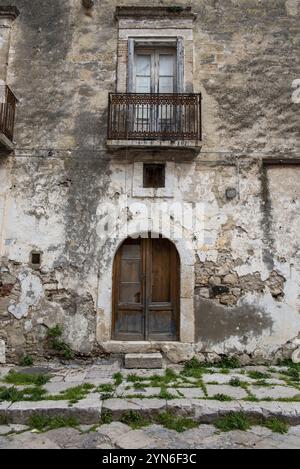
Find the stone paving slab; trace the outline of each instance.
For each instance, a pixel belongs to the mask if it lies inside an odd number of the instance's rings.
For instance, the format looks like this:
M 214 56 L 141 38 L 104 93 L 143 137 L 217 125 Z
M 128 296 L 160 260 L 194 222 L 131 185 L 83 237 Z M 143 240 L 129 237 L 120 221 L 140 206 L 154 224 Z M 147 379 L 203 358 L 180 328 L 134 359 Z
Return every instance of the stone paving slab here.
M 78 428 L 62 428 L 42 433 L 27 431 L 21 434 L 15 434 L 8 436 L 0 436 L 0 448 L 5 449 L 31 448 L 35 449 L 44 448 L 50 449 L 67 448 L 81 448 L 85 449 L 98 448 L 111 449 L 115 448 L 134 449 L 142 448 L 165 449 L 222 449 L 229 448 L 236 449 L 241 448 L 252 449 L 269 448 L 286 449 L 291 448 L 300 449 L 300 426 L 290 428 L 287 434 L 282 435 L 273 433 L 267 428 L 255 426 L 246 432 L 236 430 L 223 433 L 218 431 L 213 425 L 200 425 L 193 429 L 180 433 L 165 428 L 160 425 L 151 425 L 134 431 L 126 425 L 119 422 L 99 426 L 94 432 L 82 433 Z
M 36 434 L 28 432 L 12 437 L 8 437 L 6 444 L 2 445 L 2 448 L 9 449 L 60 449 L 60 446 L 49 438 L 48 438 L 46 434 Z
M 172 394 L 178 398 L 182 397 L 187 398 L 195 399 L 196 398 L 204 398 L 205 396 L 203 390 L 199 388 L 185 388 L 179 387 L 181 388 L 167 388 L 167 391 L 171 394 Z
M 234 375 L 232 374 L 222 374 L 220 373 L 206 374 L 207 373 L 203 374 L 202 379 L 205 384 L 209 384 L 211 382 L 216 382 L 219 384 L 228 384 L 233 378 L 237 378 L 241 380 L 240 381 L 248 382 L 250 383 L 254 381 L 251 378 L 241 374 L 235 373 Z
M 135 449 L 139 449 L 146 448 L 153 445 L 157 446 L 158 442 L 157 439 L 150 436 L 142 430 L 132 430 L 120 436 L 116 444 L 118 448 L 125 449 L 131 449 L 133 444 L 134 444 Z
M 242 399 L 247 397 L 248 393 L 244 389 L 240 387 L 236 387 L 228 385 L 206 385 L 207 393 L 208 393 L 208 397 L 213 397 L 218 394 L 223 394 L 230 397 L 234 399 Z
M 44 385 L 43 387 L 47 392 L 49 394 L 58 394 L 71 388 L 83 384 L 83 382 L 81 381 L 76 381 L 68 382 L 62 381 L 60 382 L 50 382 Z
M 300 391 L 295 388 L 287 386 L 274 386 L 270 387 L 258 386 L 251 386 L 250 385 L 249 390 L 253 395 L 259 399 L 272 398 L 272 399 L 287 398 L 295 398 L 296 396 L 300 396 Z
M 134 395 L 142 395 L 146 397 L 157 396 L 159 395 L 161 390 L 160 387 L 146 387 L 142 389 L 137 389 L 133 387 L 135 386 L 131 386 L 130 389 L 125 389 L 125 387 L 123 386 L 119 386 L 116 390 L 115 395 L 118 397 L 124 397 Z
M 137 399 L 139 398 L 126 399 L 114 398 L 103 401 L 102 411 L 107 410 L 111 412 L 114 419 L 119 419 L 124 411 L 133 410 L 138 410 L 145 415 L 165 410 L 166 406 L 166 401 L 162 399 Z

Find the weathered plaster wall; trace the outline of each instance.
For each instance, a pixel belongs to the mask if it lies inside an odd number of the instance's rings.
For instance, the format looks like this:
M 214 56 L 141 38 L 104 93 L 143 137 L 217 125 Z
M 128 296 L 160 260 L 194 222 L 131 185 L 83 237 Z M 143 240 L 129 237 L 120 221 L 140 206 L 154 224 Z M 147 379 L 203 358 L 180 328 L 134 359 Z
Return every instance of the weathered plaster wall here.
M 237 353 L 245 360 L 275 358 L 295 348 L 300 328 L 299 298 L 299 166 L 261 166 L 263 157 L 299 157 L 299 105 L 291 101 L 292 81 L 300 76 L 299 36 L 300 2 L 296 0 L 241 0 L 187 2 L 198 15 L 194 31 L 194 90 L 203 92 L 204 145 L 201 152 L 193 161 L 177 154 L 172 165 L 172 197 L 159 198 L 168 203 L 204 204 L 204 238 L 185 226 L 184 242 L 189 248 L 182 249 L 183 265 L 190 266 L 190 253 L 194 259 L 192 269 L 186 268 L 182 293 L 183 347 L 164 346 L 165 353 L 175 361 L 197 353 L 201 357 L 216 358 L 216 354 Z M 7 360 L 16 360 L 26 352 L 43 355 L 47 328 L 61 322 L 64 326 L 64 338 L 81 355 L 99 354 L 110 334 L 112 258 L 119 241 L 103 235 L 101 209 L 107 202 L 120 207 L 127 201 L 149 203 L 156 199 L 138 196 L 138 187 L 133 187 L 133 161 L 166 159 L 163 151 L 132 155 L 126 150 L 117 158 L 106 150 L 107 93 L 116 89 L 117 29 L 113 18 L 116 4 L 144 5 L 142 1 L 129 2 L 112 0 L 96 1 L 91 13 L 83 9 L 79 0 L 14 0 L 21 13 L 13 24 L 7 80 L 20 100 L 17 113 L 15 139 L 17 143 L 15 153 L 8 158 L 0 155 L 0 246 L 2 259 L 0 286 L 0 341 L 5 340 Z M 28 261 L 32 250 L 42 251 L 42 269 L 34 270 Z M 127 214 L 124 207 L 118 225 L 138 216 L 139 212 Z M 238 196 L 229 201 L 224 192 L 233 186 Z M 175 218 L 170 225 L 179 226 L 183 223 Z M 161 1 L 159 5 L 172 5 L 174 1 Z M 149 220 L 141 215 L 141 223 Z

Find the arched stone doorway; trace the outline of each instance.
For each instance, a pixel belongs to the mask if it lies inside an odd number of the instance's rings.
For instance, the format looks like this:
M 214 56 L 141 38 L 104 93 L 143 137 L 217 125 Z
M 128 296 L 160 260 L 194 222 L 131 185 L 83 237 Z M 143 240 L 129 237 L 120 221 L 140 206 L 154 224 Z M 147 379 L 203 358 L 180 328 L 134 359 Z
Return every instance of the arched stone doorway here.
M 180 262 L 178 253 L 174 244 L 166 238 L 128 238 L 120 246 L 115 256 L 113 270 L 112 311 L 112 339 L 117 340 L 140 341 L 146 340 L 163 341 L 170 341 L 179 340 L 180 330 Z

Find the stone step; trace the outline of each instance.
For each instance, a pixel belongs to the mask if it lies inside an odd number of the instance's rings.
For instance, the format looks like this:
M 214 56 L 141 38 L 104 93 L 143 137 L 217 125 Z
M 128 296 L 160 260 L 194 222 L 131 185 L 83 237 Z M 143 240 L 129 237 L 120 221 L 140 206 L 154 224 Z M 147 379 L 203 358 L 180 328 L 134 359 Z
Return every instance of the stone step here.
M 101 415 L 102 401 L 100 401 L 99 396 L 95 394 L 83 399 L 72 405 L 70 405 L 68 401 L 33 401 L 3 402 L 0 403 L 0 420 L 8 420 L 9 423 L 20 424 L 27 424 L 29 418 L 33 415 L 39 415 L 51 417 L 57 417 L 57 416 L 65 418 L 74 417 L 81 424 L 93 424 L 100 421 Z
M 243 412 L 246 416 L 254 418 L 264 418 L 276 417 L 284 420 L 291 425 L 300 425 L 300 404 L 296 402 L 250 402 L 242 401 L 222 402 L 213 400 L 197 399 L 178 399 L 168 400 L 152 398 L 132 398 L 128 399 L 114 398 L 101 401 L 96 394 L 88 397 L 71 406 L 67 401 L 46 401 L 4 402 L 0 403 L 0 420 L 6 420 L 10 423 L 17 424 L 28 424 L 28 419 L 33 415 L 40 415 L 52 417 L 74 417 L 81 424 L 99 424 L 102 413 L 109 413 L 114 421 L 120 420 L 124 412 L 137 411 L 144 417 L 167 411 L 171 412 L 179 416 L 190 417 L 201 423 L 213 423 L 222 416 L 237 412 Z
M 157 352 L 155 353 L 129 353 L 125 354 L 125 368 L 136 369 L 158 369 L 163 367 L 163 361 L 161 353 Z

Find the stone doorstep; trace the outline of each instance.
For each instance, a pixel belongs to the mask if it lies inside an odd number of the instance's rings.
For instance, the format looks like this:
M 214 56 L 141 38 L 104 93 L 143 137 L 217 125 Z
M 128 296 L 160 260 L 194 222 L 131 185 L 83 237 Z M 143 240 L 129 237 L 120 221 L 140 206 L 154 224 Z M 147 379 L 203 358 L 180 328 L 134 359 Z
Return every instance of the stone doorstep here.
M 65 401 L 48 401 L 5 403 L 0 403 L 0 417 L 6 417 L 14 424 L 25 424 L 30 416 L 36 413 L 51 416 L 76 417 L 81 424 L 94 424 L 99 423 L 102 411 L 110 411 L 112 415 L 113 420 L 118 420 L 125 411 L 138 411 L 143 415 L 147 416 L 168 410 L 173 411 L 176 415 L 189 417 L 193 418 L 199 422 L 209 424 L 214 422 L 215 420 L 232 412 L 243 412 L 250 417 L 276 417 L 281 418 L 291 425 L 300 425 L 300 403 L 270 402 L 263 402 L 255 403 L 242 401 L 236 402 L 223 402 L 211 400 L 191 399 L 175 399 L 168 401 L 161 399 L 142 399 L 134 398 L 130 399 L 114 398 L 100 402 L 99 396 L 91 396 L 71 406 Z
M 155 353 L 129 353 L 125 354 L 125 368 L 129 368 L 132 369 L 136 368 L 141 369 L 158 369 L 163 367 L 163 361 L 161 353 L 157 352 Z

